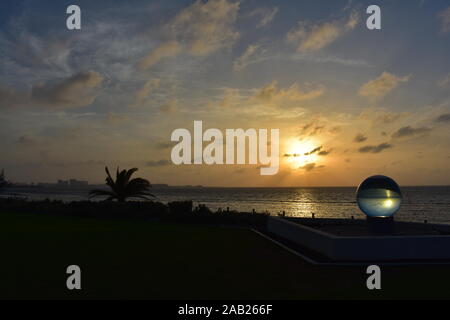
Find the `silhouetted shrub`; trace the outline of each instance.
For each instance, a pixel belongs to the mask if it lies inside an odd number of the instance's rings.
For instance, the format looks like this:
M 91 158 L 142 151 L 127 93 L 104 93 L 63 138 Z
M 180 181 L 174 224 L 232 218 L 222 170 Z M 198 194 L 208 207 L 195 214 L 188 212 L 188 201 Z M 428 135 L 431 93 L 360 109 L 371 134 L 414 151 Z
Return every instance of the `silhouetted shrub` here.
M 196 214 L 204 214 L 202 215 L 208 214 L 212 214 L 212 212 L 207 206 L 203 204 L 199 204 L 194 210 L 193 213 Z
M 175 202 L 170 202 L 168 203 L 169 213 L 173 215 L 180 215 L 191 214 L 192 212 L 193 202 L 191 201 L 173 201 Z
M 146 201 L 131 201 L 127 202 L 105 201 L 98 202 L 88 201 L 81 201 L 65 202 L 56 200 L 28 201 L 23 199 L 11 198 L 0 198 L 0 212 L 13 212 L 24 213 L 74 216 L 90 218 L 111 218 L 149 220 L 156 220 L 179 223 L 188 223 L 218 225 L 232 225 L 250 227 L 264 227 L 266 223 L 267 214 L 255 213 L 249 213 L 234 211 L 221 211 L 213 212 L 205 205 L 199 205 L 193 210 L 192 201 L 179 201 L 171 202 L 166 205 L 160 202 Z

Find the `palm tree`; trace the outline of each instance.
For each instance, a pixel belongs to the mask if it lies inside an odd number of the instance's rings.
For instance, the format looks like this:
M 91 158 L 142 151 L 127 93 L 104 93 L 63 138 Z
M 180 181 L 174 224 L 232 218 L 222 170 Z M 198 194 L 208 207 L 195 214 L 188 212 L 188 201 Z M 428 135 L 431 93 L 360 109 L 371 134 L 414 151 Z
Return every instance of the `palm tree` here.
M 4 170 L 3 168 L 2 171 L 0 173 L 0 189 L 5 188 L 11 185 L 10 184 L 5 178 L 5 175 Z
M 107 174 L 106 183 L 112 190 L 103 190 L 99 189 L 89 191 L 89 198 L 100 196 L 107 196 L 107 201 L 116 200 L 120 202 L 125 202 L 127 198 L 138 198 L 147 200 L 155 196 L 149 192 L 151 185 L 149 181 L 145 179 L 141 178 L 135 178 L 130 180 L 131 176 L 139 169 L 133 167 L 132 169 L 119 171 L 119 168 L 117 168 L 116 177 L 116 181 L 111 176 L 107 166 L 105 170 Z

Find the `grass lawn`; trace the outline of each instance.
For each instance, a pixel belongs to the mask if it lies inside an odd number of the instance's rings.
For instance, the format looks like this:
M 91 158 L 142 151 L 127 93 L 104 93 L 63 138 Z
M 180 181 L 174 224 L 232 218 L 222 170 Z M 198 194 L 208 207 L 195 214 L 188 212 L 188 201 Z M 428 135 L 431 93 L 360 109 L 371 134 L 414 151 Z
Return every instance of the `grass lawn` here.
M 450 266 L 430 266 L 382 267 L 382 290 L 370 291 L 366 289 L 365 267 L 313 266 L 249 230 L 192 225 L 184 225 L 116 220 L 102 220 L 4 213 L 0 213 L 0 247 L 1 251 L 0 280 L 0 298 L 139 298 L 162 299 L 278 299 L 349 298 L 450 298 Z M 66 290 L 66 267 L 72 264 L 80 265 L 82 272 L 82 291 Z

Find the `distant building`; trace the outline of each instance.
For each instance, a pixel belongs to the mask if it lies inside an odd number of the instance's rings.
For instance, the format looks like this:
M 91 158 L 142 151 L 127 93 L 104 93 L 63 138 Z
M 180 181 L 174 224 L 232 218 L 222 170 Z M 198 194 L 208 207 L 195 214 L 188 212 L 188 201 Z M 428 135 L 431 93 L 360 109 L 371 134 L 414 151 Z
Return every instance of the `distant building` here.
M 165 188 L 169 187 L 168 184 L 152 184 L 151 186 L 154 188 Z
M 67 180 L 58 180 L 57 183 L 57 187 L 60 188 L 69 188 L 69 181 Z
M 75 179 L 70 179 L 70 188 L 72 189 L 87 188 L 88 186 L 88 181 L 77 180 Z
M 55 186 L 57 184 L 51 183 L 42 183 L 40 182 L 36 184 L 37 187 L 42 188 L 51 188 Z

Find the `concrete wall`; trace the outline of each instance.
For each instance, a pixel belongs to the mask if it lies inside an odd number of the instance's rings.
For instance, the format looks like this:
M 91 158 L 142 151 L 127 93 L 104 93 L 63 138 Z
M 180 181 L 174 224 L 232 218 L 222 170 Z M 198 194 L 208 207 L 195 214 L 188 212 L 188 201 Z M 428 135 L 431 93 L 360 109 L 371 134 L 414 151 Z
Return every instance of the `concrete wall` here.
M 267 224 L 268 231 L 299 244 L 334 260 L 345 261 L 407 260 L 430 259 L 450 259 L 450 236 L 446 235 L 416 236 L 354 236 L 350 237 L 346 236 L 336 236 L 302 225 L 277 217 L 269 217 Z

